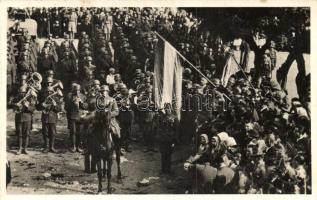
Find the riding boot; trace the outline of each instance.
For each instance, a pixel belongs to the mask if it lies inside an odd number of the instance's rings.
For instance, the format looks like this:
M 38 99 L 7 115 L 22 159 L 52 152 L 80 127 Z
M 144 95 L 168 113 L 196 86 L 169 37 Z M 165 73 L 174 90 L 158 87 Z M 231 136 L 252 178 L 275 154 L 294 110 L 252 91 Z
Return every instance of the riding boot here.
M 56 150 L 54 146 L 55 142 L 55 136 L 53 134 L 50 136 L 49 145 L 49 151 L 53 153 L 56 153 Z
M 22 140 L 23 142 L 22 137 L 18 137 L 18 148 L 17 155 L 20 155 L 22 152 Z
M 76 138 L 75 134 L 72 134 L 71 137 L 71 149 L 72 147 L 71 152 L 76 152 Z
M 86 151 L 84 158 L 84 172 L 89 173 L 91 172 L 90 163 L 90 156 Z
M 82 152 L 82 149 L 80 147 L 80 135 L 78 134 L 77 133 L 75 137 L 76 143 L 75 142 L 76 147 L 76 151 L 80 153 Z
M 44 144 L 43 145 L 43 152 L 46 153 L 48 152 L 49 146 L 48 147 L 49 143 L 49 140 L 47 136 L 43 135 Z
M 93 173 L 97 172 L 96 168 L 96 164 L 97 166 L 96 160 L 94 156 L 91 156 L 91 173 Z

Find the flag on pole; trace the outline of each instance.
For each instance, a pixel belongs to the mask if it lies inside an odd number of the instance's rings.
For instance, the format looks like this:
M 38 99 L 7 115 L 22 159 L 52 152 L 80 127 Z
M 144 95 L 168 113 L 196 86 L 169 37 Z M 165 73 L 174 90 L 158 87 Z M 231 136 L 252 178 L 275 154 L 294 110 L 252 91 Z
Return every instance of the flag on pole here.
M 234 60 L 233 55 L 229 55 L 231 56 L 228 56 L 227 61 L 224 67 L 222 75 L 221 82 L 224 87 L 226 87 L 229 79 L 233 74 L 235 74 L 240 71 L 240 67 L 239 67 L 237 62 Z
M 182 99 L 182 77 L 183 71 L 181 64 L 181 57 L 175 48 L 169 43 L 161 38 L 159 38 L 155 52 L 154 71 L 154 98 L 156 106 L 160 109 L 164 107 L 165 103 L 170 103 L 172 106 L 174 112 L 180 120 L 181 103 Z

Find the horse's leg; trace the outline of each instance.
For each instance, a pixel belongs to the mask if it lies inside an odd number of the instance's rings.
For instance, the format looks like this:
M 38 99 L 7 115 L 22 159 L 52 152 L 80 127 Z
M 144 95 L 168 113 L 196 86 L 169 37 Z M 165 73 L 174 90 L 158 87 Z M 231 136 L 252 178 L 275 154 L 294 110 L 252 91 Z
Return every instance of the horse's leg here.
M 102 160 L 100 158 L 96 159 L 97 161 L 97 169 L 98 183 L 98 193 L 101 192 L 102 192 L 102 173 L 101 164 Z
M 111 178 L 112 162 L 112 151 L 110 151 L 108 155 L 107 162 L 107 185 L 108 183 L 107 188 L 107 193 L 110 194 L 111 194 Z
M 105 178 L 108 165 L 107 167 L 106 163 L 106 159 L 104 158 L 102 158 L 103 166 L 103 177 Z

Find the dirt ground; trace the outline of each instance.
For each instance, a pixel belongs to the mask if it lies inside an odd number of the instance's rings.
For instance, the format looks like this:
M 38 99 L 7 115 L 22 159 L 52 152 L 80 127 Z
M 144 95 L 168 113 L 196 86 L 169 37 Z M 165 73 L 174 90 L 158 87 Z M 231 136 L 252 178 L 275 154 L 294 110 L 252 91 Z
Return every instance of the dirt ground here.
M 7 116 L 7 157 L 11 164 L 13 180 L 7 189 L 7 194 L 93 194 L 97 192 L 97 173 L 89 174 L 84 172 L 84 157 L 79 153 L 72 153 L 67 149 L 69 145 L 69 130 L 67 130 L 65 116 L 62 116 L 58 122 L 57 128 L 56 145 L 57 153 L 42 153 L 42 137 L 40 124 L 40 119 L 41 113 L 37 112 L 34 116 L 34 126 L 30 136 L 29 155 L 16 155 L 16 141 L 14 123 L 14 112 L 8 109 Z M 183 162 L 187 157 L 188 153 L 184 152 L 184 147 L 179 146 L 173 155 L 173 169 L 174 175 L 160 175 L 160 154 L 153 152 L 144 152 L 144 147 L 141 141 L 139 142 L 133 142 L 131 148 L 133 151 L 121 157 L 121 164 L 123 176 L 123 181 L 120 185 L 116 179 L 117 169 L 115 159 L 112 168 L 113 177 L 112 182 L 113 192 L 117 194 L 133 194 L 184 193 L 187 179 L 183 169 Z M 137 182 L 141 180 L 146 177 L 151 183 L 147 186 L 138 186 Z M 134 126 L 134 135 L 137 139 L 139 135 L 138 127 Z M 106 181 L 104 181 L 104 191 L 106 191 Z
M 69 139 L 69 131 L 66 126 L 66 121 L 65 114 L 60 117 L 57 125 L 56 148 L 59 152 L 55 154 L 49 153 L 42 153 L 41 149 L 43 141 L 41 131 L 40 112 L 34 113 L 34 121 L 33 130 L 30 135 L 29 155 L 16 155 L 16 141 L 14 121 L 14 112 L 11 110 L 7 110 L 7 158 L 11 163 L 12 174 L 13 178 L 11 183 L 7 189 L 7 194 L 96 194 L 97 190 L 97 175 L 84 173 L 83 159 L 83 155 L 76 153 L 71 153 L 68 151 Z M 112 165 L 113 177 L 112 181 L 113 193 L 118 194 L 180 194 L 184 193 L 188 178 L 183 169 L 183 163 L 189 155 L 188 146 L 184 145 L 177 146 L 173 155 L 173 160 L 172 165 L 174 176 L 160 175 L 160 153 L 144 152 L 144 147 L 140 138 L 138 142 L 133 142 L 131 146 L 133 151 L 132 153 L 128 153 L 122 157 L 122 172 L 124 176 L 123 182 L 120 185 L 116 180 L 116 164 Z M 290 98 L 297 95 L 295 81 L 294 82 L 297 72 L 297 65 L 294 61 L 289 73 L 287 86 Z M 288 53 L 279 53 L 277 66 L 280 66 L 286 59 Z M 305 54 L 306 73 L 310 73 L 310 64 L 309 55 Z M 138 186 L 138 182 L 145 178 L 150 181 L 149 186 Z M 136 124 L 133 128 L 133 134 L 137 138 L 141 135 Z M 104 192 L 105 191 L 106 182 L 104 182 Z M 275 69 L 272 76 L 275 77 Z

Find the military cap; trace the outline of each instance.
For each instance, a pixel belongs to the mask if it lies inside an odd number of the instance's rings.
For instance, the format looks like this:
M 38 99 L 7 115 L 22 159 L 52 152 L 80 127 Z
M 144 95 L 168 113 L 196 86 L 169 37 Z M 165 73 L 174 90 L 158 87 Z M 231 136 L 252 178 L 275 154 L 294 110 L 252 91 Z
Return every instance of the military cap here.
M 220 79 L 218 78 L 214 78 L 213 80 L 214 84 L 220 84 Z
M 47 77 L 46 82 L 49 83 L 53 83 L 53 78 L 51 77 Z
M 27 79 L 27 75 L 23 74 L 22 76 L 21 74 L 21 80 L 26 80 Z
M 79 84 L 74 84 L 72 89 L 74 90 L 72 91 L 80 91 L 81 87 Z
M 52 70 L 48 70 L 47 73 L 47 75 L 54 75 L 54 71 Z
M 108 85 L 102 85 L 100 88 L 101 93 L 102 92 L 105 91 L 109 91 L 109 89 Z
M 20 87 L 19 90 L 20 93 L 25 93 L 27 91 L 27 87 L 28 86 L 24 85 Z
M 270 54 L 270 50 L 268 49 L 267 49 L 264 51 L 266 52 L 264 53 L 269 55 Z
M 129 90 L 127 88 L 123 88 L 120 90 L 123 95 L 125 95 L 129 94 Z
M 140 78 L 145 78 L 147 76 L 143 73 L 140 73 Z
M 93 83 L 95 85 L 100 85 L 100 81 L 98 80 L 94 80 Z
M 146 76 L 151 77 L 152 76 L 152 72 L 148 71 L 146 72 Z
M 142 73 L 141 69 L 137 68 L 136 71 L 137 75 L 138 74 Z
M 191 74 L 191 70 L 189 68 L 185 68 L 184 73 L 186 73 Z
M 147 93 L 151 93 L 152 91 L 152 87 L 147 87 L 149 88 L 146 88 L 145 92 Z
M 124 84 L 124 83 L 120 83 L 118 86 L 118 89 L 123 89 L 128 87 Z

